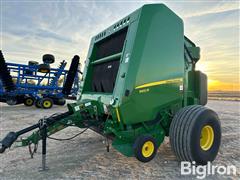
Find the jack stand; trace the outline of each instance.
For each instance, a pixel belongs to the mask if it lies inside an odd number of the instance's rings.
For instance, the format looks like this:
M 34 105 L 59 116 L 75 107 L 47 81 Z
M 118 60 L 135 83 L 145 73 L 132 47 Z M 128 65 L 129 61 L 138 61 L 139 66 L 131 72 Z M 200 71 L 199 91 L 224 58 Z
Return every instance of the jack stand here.
M 41 166 L 40 171 L 45 171 L 49 169 L 46 165 L 46 151 L 47 135 L 47 125 L 45 119 L 42 119 L 40 127 L 40 129 L 42 137 L 42 168 Z

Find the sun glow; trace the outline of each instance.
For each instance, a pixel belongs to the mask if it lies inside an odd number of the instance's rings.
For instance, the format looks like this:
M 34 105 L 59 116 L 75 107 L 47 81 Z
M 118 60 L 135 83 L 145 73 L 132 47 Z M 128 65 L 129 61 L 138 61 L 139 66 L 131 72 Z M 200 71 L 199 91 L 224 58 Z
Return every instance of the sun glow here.
M 240 91 L 240 87 L 239 83 L 234 83 L 220 82 L 222 81 L 208 79 L 208 90 L 211 91 Z
M 219 80 L 213 79 L 211 77 L 211 73 L 208 72 L 209 68 L 206 63 L 200 62 L 198 62 L 196 66 L 196 70 L 199 70 L 204 73 L 207 74 L 208 78 L 208 90 L 211 91 L 240 91 L 240 83 L 228 82 L 224 82 Z
M 196 65 L 196 70 L 200 70 L 201 72 L 206 73 L 208 69 L 207 65 L 205 64 L 207 63 L 198 62 Z

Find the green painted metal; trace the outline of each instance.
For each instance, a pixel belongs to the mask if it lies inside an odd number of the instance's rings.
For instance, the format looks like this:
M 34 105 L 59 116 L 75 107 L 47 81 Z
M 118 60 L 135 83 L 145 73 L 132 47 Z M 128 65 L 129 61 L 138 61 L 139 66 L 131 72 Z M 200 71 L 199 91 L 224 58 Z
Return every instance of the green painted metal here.
M 194 43 L 184 36 L 182 19 L 163 4 L 152 4 L 145 5 L 122 19 L 92 38 L 90 45 L 79 93 L 79 97 L 76 103 L 68 104 L 68 108 L 73 114 L 63 119 L 47 129 L 50 135 L 70 125 L 75 125 L 81 128 L 88 127 L 113 140 L 112 146 L 126 156 L 133 156 L 133 143 L 138 136 L 145 134 L 151 135 L 156 139 L 158 147 L 168 134 L 170 124 L 173 117 L 176 112 L 183 107 L 192 104 L 199 104 L 198 92 L 196 92 L 195 65 L 199 59 L 200 50 Z M 104 93 L 91 91 L 91 87 L 94 65 L 115 60 L 120 57 L 120 63 L 113 93 Z M 127 33 L 123 48 L 120 52 L 98 59 L 96 53 L 98 48 L 96 44 L 127 27 Z M 33 133 L 27 140 L 23 140 L 23 145 L 29 144 L 29 142 L 36 143 L 40 140 L 39 133 Z
M 112 60 L 116 60 L 117 58 L 121 57 L 122 53 L 119 53 L 109 56 L 96 60 L 90 64 L 99 64 L 105 62 L 107 62 Z

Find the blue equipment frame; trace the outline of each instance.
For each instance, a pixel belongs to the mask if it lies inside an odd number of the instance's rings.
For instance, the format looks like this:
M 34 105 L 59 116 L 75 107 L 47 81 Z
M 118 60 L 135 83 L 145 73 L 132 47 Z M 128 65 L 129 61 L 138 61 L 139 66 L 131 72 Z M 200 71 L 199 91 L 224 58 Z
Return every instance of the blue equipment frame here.
M 45 97 L 57 98 L 58 99 L 66 97 L 62 92 L 63 86 L 66 80 L 66 77 L 69 71 L 65 69 L 67 63 L 63 60 L 58 68 L 50 68 L 50 72 L 46 73 L 38 72 L 38 65 L 28 65 L 13 63 L 6 63 L 8 69 L 16 86 L 15 90 L 9 92 L 5 90 L 0 79 L 0 97 L 4 98 L 5 97 L 11 97 L 22 96 L 31 97 L 37 100 L 38 99 Z M 77 73 L 75 77 L 73 87 L 71 91 L 72 95 L 76 96 L 79 87 L 78 82 L 79 78 Z M 59 84 L 58 82 L 60 78 L 63 78 L 63 83 Z M 34 82 L 34 84 L 30 83 L 30 81 Z

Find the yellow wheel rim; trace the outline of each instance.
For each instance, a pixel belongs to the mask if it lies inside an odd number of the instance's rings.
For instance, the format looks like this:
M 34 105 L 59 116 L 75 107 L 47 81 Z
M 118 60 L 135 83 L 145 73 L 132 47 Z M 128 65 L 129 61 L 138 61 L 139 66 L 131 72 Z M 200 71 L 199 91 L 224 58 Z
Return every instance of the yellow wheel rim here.
M 48 73 L 48 70 L 44 69 L 42 69 L 41 72 L 44 73 Z
M 142 151 L 142 155 L 147 158 L 148 157 L 149 157 L 153 154 L 154 150 L 154 145 L 151 141 L 147 141 L 143 144 Z
M 33 100 L 31 99 L 27 99 L 26 102 L 27 105 L 32 105 L 33 104 Z
M 210 149 L 213 143 L 214 139 L 214 132 L 212 127 L 208 125 L 207 125 L 203 127 L 201 131 L 200 145 L 202 149 L 202 150 L 206 151 Z
M 43 103 L 43 107 L 48 108 L 51 106 L 51 102 L 49 101 L 44 101 Z

